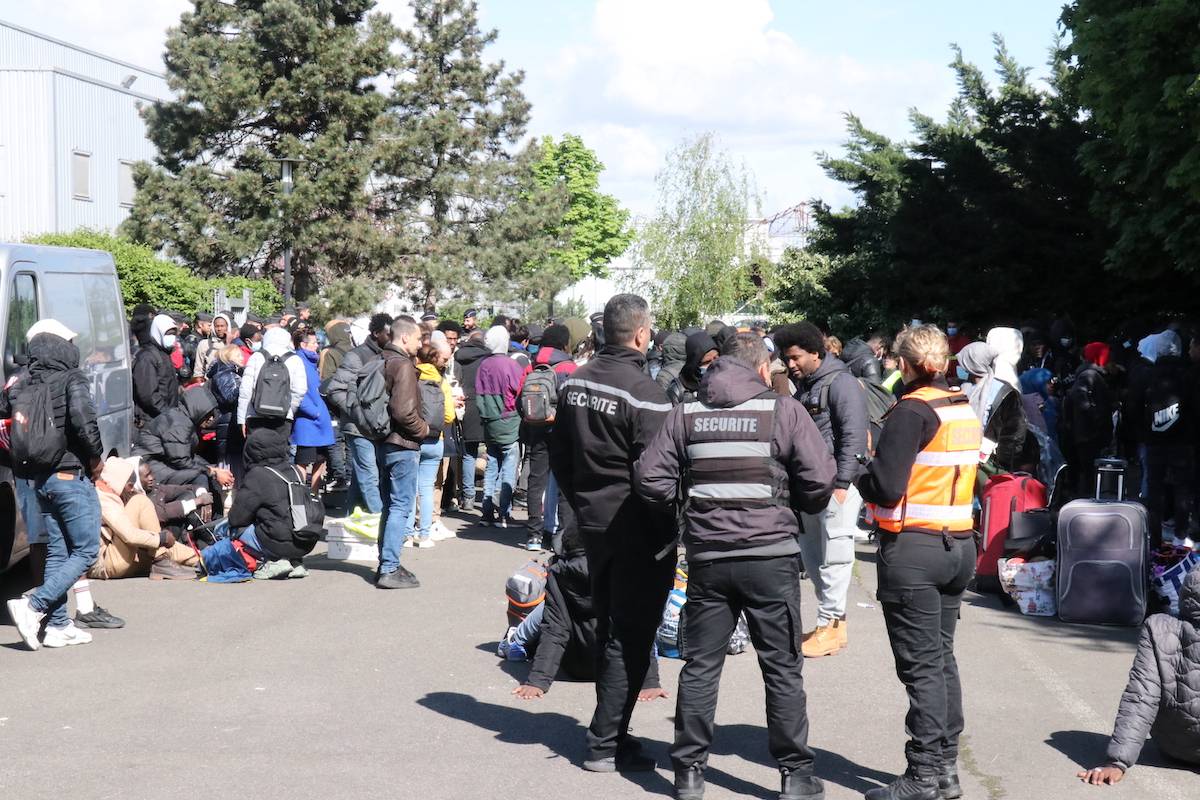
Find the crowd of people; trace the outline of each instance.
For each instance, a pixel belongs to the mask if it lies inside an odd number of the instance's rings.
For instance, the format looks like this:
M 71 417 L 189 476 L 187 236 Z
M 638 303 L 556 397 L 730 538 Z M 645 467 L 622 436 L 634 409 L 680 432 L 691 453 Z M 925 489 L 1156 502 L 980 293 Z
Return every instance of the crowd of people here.
M 636 702 L 662 695 L 654 656 L 655 636 L 681 552 L 688 566 L 673 763 L 677 798 L 702 798 L 721 670 L 729 638 L 744 615 L 764 678 L 770 747 L 781 771 L 781 799 L 823 797 L 807 732 L 803 659 L 836 656 L 848 643 L 847 601 L 857 542 L 871 529 L 880 546 L 878 594 L 897 668 L 910 700 L 905 774 L 866 795 L 873 800 L 958 798 L 958 740 L 965 724 L 953 641 L 961 603 L 976 564 L 974 501 L 980 481 L 997 472 L 1038 472 L 1066 496 L 1089 494 L 1097 457 L 1118 454 L 1131 463 L 1130 490 L 1150 508 L 1152 537 L 1190 543 L 1197 525 L 1195 478 L 1200 339 L 1176 321 L 1078 346 L 1069 321 L 993 328 L 979 337 L 955 321 L 842 340 L 814 322 L 653 330 L 648 304 L 636 295 L 616 295 L 599 315 L 533 324 L 497 315 L 483 328 L 474 309 L 461 320 L 381 314 L 313 326 L 306 307 L 238 324 L 227 314 L 184 316 L 139 306 L 131 318 L 135 436 L 128 459 L 103 450 L 73 331 L 51 319 L 29 328 L 27 361 L 0 393 L 1 449 L 13 469 L 37 586 L 8 609 L 29 649 L 85 644 L 89 628 L 120 627 L 122 621 L 94 603 L 90 578 L 192 579 L 207 569 L 195 536 L 221 522 L 258 579 L 301 579 L 320 527 L 309 503 L 337 499 L 340 524 L 378 539 L 378 589 L 418 588 L 421 582 L 402 562 L 404 548 L 427 548 L 455 535 L 439 516 L 479 513 L 478 525 L 513 530 L 513 543 L 552 554 L 546 603 L 500 641 L 499 655 L 516 660 L 535 655 L 531 677 L 513 692 L 526 701 L 545 694 L 559 668 L 596 681 L 596 708 L 587 732 L 586 770 L 651 770 L 656 763 L 628 733 Z M 1200 710 L 1171 700 L 1163 685 L 1123 702 L 1110 766 L 1080 775 L 1091 782 L 1119 781 L 1152 725 L 1177 757 L 1200 761 L 1194 726 Z M 1184 641 L 1171 675 L 1197 670 L 1194 620 L 1154 626 L 1154 637 Z M 801 631 L 800 581 L 811 581 L 818 605 L 814 628 Z M 1141 683 L 1155 680 L 1146 655 L 1139 653 Z M 76 617 L 67 616 L 67 594 L 77 601 Z M 1185 608 L 1195 612 L 1195 580 Z

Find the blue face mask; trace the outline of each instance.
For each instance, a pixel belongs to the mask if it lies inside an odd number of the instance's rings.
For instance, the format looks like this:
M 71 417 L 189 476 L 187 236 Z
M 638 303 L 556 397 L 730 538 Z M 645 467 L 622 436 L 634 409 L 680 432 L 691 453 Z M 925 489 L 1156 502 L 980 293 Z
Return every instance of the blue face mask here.
M 970 373 L 966 369 L 961 366 L 956 366 L 956 372 L 958 377 L 960 381 L 965 382 L 969 381 L 970 377 Z
M 958 332 L 958 328 L 954 326 L 951 326 L 947 328 L 946 332 L 948 336 L 955 336 Z
M 708 369 L 708 365 L 700 365 L 699 368 L 699 374 L 701 378 L 705 375 Z

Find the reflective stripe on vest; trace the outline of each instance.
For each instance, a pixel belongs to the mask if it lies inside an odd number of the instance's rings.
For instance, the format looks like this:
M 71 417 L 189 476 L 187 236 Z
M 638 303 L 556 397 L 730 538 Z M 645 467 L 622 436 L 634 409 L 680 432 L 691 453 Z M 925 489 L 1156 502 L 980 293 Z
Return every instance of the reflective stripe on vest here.
M 909 394 L 906 398 L 926 402 L 937 415 L 940 423 L 937 433 L 915 459 L 904 496 L 895 507 L 874 506 L 873 511 L 880 529 L 895 533 L 905 530 L 917 530 L 935 533 L 966 533 L 974 528 L 973 499 L 982 435 L 981 424 L 961 393 L 932 387 L 924 387 Z
M 687 402 L 682 406 L 687 447 L 687 502 L 697 505 L 759 507 L 787 501 L 786 482 L 778 480 L 779 469 L 771 451 L 777 397 L 760 396 L 728 408 L 711 407 L 699 402 Z

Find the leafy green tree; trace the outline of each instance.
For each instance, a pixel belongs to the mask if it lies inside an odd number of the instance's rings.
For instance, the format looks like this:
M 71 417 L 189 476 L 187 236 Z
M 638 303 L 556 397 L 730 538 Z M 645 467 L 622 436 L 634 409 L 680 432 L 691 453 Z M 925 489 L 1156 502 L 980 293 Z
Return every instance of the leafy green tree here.
M 207 279 L 196 276 L 179 264 L 158 258 L 150 248 L 103 232 L 81 229 L 69 234 L 46 234 L 33 237 L 27 241 L 37 244 L 94 249 L 110 253 L 113 257 L 126 309 L 130 314 L 135 306 L 145 303 L 159 309 L 167 309 L 188 313 L 212 309 L 215 289 L 222 288 L 230 295 L 240 295 L 245 288 L 251 290 L 251 311 L 261 315 L 273 314 L 281 308 L 282 296 L 269 280 L 255 280 L 232 276 Z
M 733 311 L 754 293 L 750 267 L 755 255 L 746 235 L 747 224 L 756 203 L 747 171 L 733 164 L 710 132 L 684 141 L 668 155 L 665 166 L 656 177 L 658 197 L 656 214 L 637 230 L 633 253 L 636 270 L 652 276 L 638 287 L 650 295 L 658 323 L 673 329 L 697 323 L 709 316 Z
M 140 164 L 135 170 L 136 202 L 124 229 L 131 237 L 157 249 L 163 247 L 203 275 L 277 270 L 285 240 L 293 244 L 298 294 L 304 297 L 316 276 L 373 270 L 387 261 L 386 239 L 367 211 L 370 198 L 364 188 L 372 166 L 375 127 L 387 101 L 373 83 L 395 61 L 389 49 L 397 33 L 385 15 L 369 14 L 375 0 L 193 0 L 194 6 L 168 34 L 164 61 L 174 100 L 156 103 L 144 111 L 148 136 L 159 151 L 154 165 Z M 294 194 L 284 195 L 277 158 L 303 159 L 297 170 Z
M 1089 126 L 1096 135 L 1081 148 L 1079 162 L 1097 185 L 1094 207 L 1098 217 L 1116 234 L 1107 255 L 1108 265 L 1133 274 L 1154 275 L 1176 270 L 1200 276 L 1200 105 L 1196 100 L 1200 82 L 1200 4 L 1183 0 L 1135 3 L 1124 0 L 1076 0 L 1065 8 L 1061 20 L 1071 37 L 1064 51 L 1073 61 L 1073 76 L 1081 103 L 1090 113 Z
M 359 277 L 339 280 L 325 287 L 321 293 L 321 303 L 326 319 L 341 318 L 353 318 L 367 313 L 377 305 L 384 293 L 386 287 L 368 277 Z
M 444 294 L 475 295 L 483 285 L 499 297 L 513 293 L 512 281 L 527 265 L 543 263 L 554 242 L 547 233 L 549 223 L 561 214 L 561 203 L 551 202 L 532 179 L 532 164 L 536 154 L 530 147 L 515 155 L 509 151 L 523 138 L 531 107 L 521 91 L 523 72 L 506 73 L 503 62 L 485 63 L 483 50 L 496 40 L 496 31 L 480 32 L 475 0 L 412 0 L 414 24 L 399 35 L 403 50 L 380 142 L 374 210 L 397 238 L 398 259 L 395 274 L 384 276 L 409 286 L 417 303 L 431 309 Z
M 629 212 L 621 207 L 617 198 L 599 191 L 599 177 L 604 168 L 594 152 L 585 145 L 581 137 L 568 133 L 558 141 L 546 136 L 541 142 L 539 157 L 532 167 L 537 184 L 549 189 L 560 185 L 567 193 L 567 208 L 561 219 L 554 224 L 554 238 L 564 242 L 564 246 L 555 249 L 550 255 L 565 264 L 572 279 L 576 281 L 588 276 L 606 277 L 608 264 L 628 248 L 633 237 L 629 224 Z

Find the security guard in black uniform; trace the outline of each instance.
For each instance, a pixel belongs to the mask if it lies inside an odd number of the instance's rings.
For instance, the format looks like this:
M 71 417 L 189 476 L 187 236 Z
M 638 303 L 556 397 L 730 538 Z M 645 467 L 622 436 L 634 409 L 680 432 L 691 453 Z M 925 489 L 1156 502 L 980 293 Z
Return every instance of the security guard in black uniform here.
M 663 391 L 645 372 L 646 354 L 651 335 L 648 305 L 637 295 L 621 294 L 610 299 L 603 313 L 603 347 L 589 363 L 575 372 L 560 389 L 554 428 L 548 441 L 551 465 L 561 493 L 573 510 L 587 553 L 600 650 L 596 684 L 597 705 L 587 733 L 588 752 L 583 768 L 597 772 L 653 770 L 655 763 L 628 734 L 629 722 L 649 666 L 654 638 L 674 575 L 674 559 L 665 557 L 674 534 L 671 517 L 653 512 L 632 492 L 633 465 L 671 408 Z
M 678 799 L 700 800 L 704 790 L 703 774 L 712 738 L 718 686 L 730 636 L 744 611 L 763 674 L 770 750 L 782 770 L 781 800 L 812 800 L 824 797 L 823 783 L 813 776 L 814 755 L 807 745 L 808 727 L 802 669 L 798 545 L 800 530 L 795 509 L 813 512 L 826 507 L 834 487 L 837 466 L 818 430 L 800 403 L 770 391 L 769 355 L 759 336 L 740 333 L 727 342 L 722 355 L 708 369 L 700 385 L 698 401 L 675 406 L 635 467 L 635 487 L 651 505 L 668 510 L 682 497 L 689 579 L 680 632 L 681 654 L 685 662 L 680 679 L 672 757 Z

